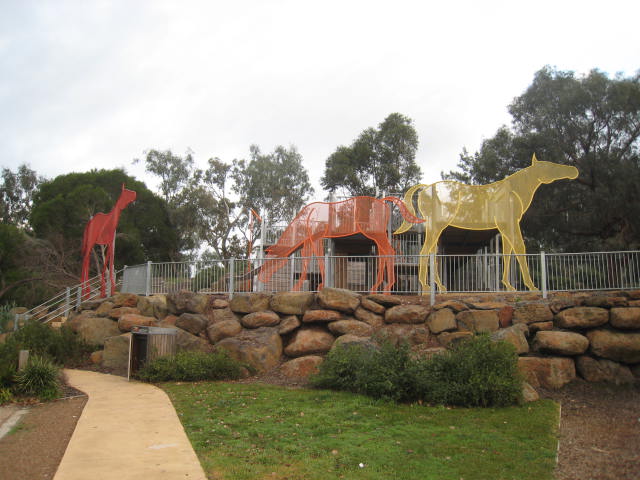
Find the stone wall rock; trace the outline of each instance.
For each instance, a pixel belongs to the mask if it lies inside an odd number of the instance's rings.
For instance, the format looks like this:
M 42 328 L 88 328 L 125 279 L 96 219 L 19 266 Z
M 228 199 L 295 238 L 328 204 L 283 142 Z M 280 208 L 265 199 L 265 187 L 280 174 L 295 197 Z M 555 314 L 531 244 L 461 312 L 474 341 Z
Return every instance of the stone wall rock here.
M 95 311 L 96 315 L 99 316 L 104 317 L 109 316 L 109 314 L 115 306 L 116 305 L 112 302 L 110 301 L 106 301 L 101 303 Z
M 514 324 L 523 323 L 527 324 L 537 322 L 551 321 L 553 318 L 553 314 L 547 304 L 531 303 L 529 304 L 518 305 L 514 308 L 512 321 Z
M 549 389 L 558 389 L 575 379 L 576 375 L 574 359 L 566 357 L 519 357 L 518 362 L 518 366 L 520 371 L 524 376 L 527 382 L 534 387 L 541 387 Z
M 387 323 L 392 323 L 413 324 L 424 323 L 430 312 L 430 308 L 422 305 L 397 305 L 386 310 L 384 320 Z
M 131 333 L 126 333 L 107 338 L 104 343 L 104 349 L 102 359 L 102 366 L 114 370 L 114 372 L 122 374 L 127 372 L 128 368 L 129 354 L 129 349 Z
M 270 327 L 278 325 L 280 322 L 280 318 L 278 314 L 272 311 L 261 311 L 248 314 L 242 317 L 241 322 L 242 326 L 251 329 L 263 327 Z
M 313 303 L 315 298 L 315 294 L 307 292 L 280 292 L 273 295 L 270 300 L 270 309 L 276 312 L 284 314 L 288 314 L 303 315 L 310 307 Z
M 633 307 L 631 308 L 612 308 L 610 311 L 610 322 L 613 327 L 623 330 L 630 329 L 640 330 L 640 307 Z
M 320 306 L 327 309 L 337 310 L 345 313 L 352 314 L 360 304 L 360 295 L 349 290 L 337 288 L 322 288 L 317 294 L 317 299 Z
M 494 310 L 467 310 L 459 313 L 456 317 L 460 330 L 467 330 L 476 333 L 487 333 L 497 331 L 499 328 L 499 320 L 497 312 Z
M 258 372 L 265 372 L 275 367 L 280 362 L 280 358 L 282 354 L 282 340 L 276 328 L 268 327 L 263 327 L 253 330 L 245 330 L 238 335 L 230 338 L 226 338 L 218 342 L 214 347 L 218 350 L 226 350 L 230 356 L 240 362 L 250 366 Z
M 130 332 L 133 326 L 153 326 L 157 325 L 157 321 L 155 317 L 149 317 L 131 313 L 127 313 L 122 315 L 117 322 L 118 329 L 122 332 Z
M 210 323 L 216 323 L 224 321 L 237 320 L 239 321 L 239 315 L 235 314 L 230 308 L 226 307 L 227 308 L 214 309 L 208 312 L 207 316 L 209 319 Z
M 385 311 L 386 310 L 384 306 L 374 301 L 367 297 L 362 297 L 360 306 L 365 309 L 369 311 L 378 315 L 383 316 Z
M 586 333 L 591 345 L 590 351 L 596 356 L 620 362 L 631 364 L 640 362 L 640 333 L 626 333 L 603 329 L 597 329 Z
M 574 307 L 562 311 L 557 314 L 554 319 L 555 326 L 561 328 L 593 328 L 603 325 L 609 321 L 609 311 L 606 309 L 598 307 Z
M 229 307 L 233 312 L 246 314 L 261 311 L 269 310 L 270 306 L 270 301 L 271 295 L 263 292 L 257 292 L 253 293 L 246 293 L 234 294 L 233 298 L 231 299 Z
M 157 294 L 158 295 L 144 296 L 139 296 L 137 306 L 138 309 L 142 315 L 155 317 L 160 320 L 164 319 L 168 314 L 167 300 L 166 296 Z
M 534 350 L 543 353 L 569 356 L 580 355 L 584 353 L 589 346 L 589 342 L 588 338 L 578 333 L 561 331 L 540 331 L 536 333 L 533 343 Z
M 341 335 L 348 334 L 365 337 L 370 337 L 373 333 L 373 328 L 367 323 L 351 319 L 346 319 L 329 323 L 328 326 L 329 330 L 335 335 Z
M 343 313 L 334 310 L 318 309 L 316 310 L 307 310 L 304 314 L 302 320 L 303 323 L 307 323 L 324 322 L 326 323 L 338 320 L 345 318 L 344 317 Z
M 184 290 L 170 293 L 166 296 L 167 307 L 169 312 L 175 314 L 190 313 L 203 314 L 206 312 L 208 304 L 208 298 L 205 294 L 200 294 Z
M 318 373 L 320 364 L 325 360 L 322 356 L 314 355 L 310 355 L 308 356 L 298 357 L 283 363 L 280 368 L 281 373 L 285 376 L 291 378 L 307 378 L 313 374 Z
M 335 341 L 335 337 L 322 327 L 316 326 L 311 326 L 297 329 L 293 334 L 289 344 L 285 347 L 284 352 L 288 357 L 297 357 L 315 354 L 319 354 L 328 352 Z
M 618 384 L 631 384 L 635 382 L 635 378 L 628 366 L 606 359 L 598 359 L 585 355 L 576 358 L 576 367 L 577 371 L 581 377 L 590 382 L 606 382 Z
M 105 315 L 114 320 L 119 320 L 123 315 L 127 314 L 142 315 L 139 309 L 134 307 L 117 307 L 112 309 Z M 150 316 L 155 318 L 152 314 Z
M 447 308 L 441 308 L 430 313 L 427 320 L 427 323 L 431 332 L 437 334 L 447 331 L 452 331 L 457 329 L 457 324 L 455 315 L 451 309 Z
M 108 318 L 102 317 L 83 317 L 82 321 L 77 328 L 77 332 L 81 339 L 92 345 L 104 345 L 105 339 L 109 337 L 121 335 L 121 333 L 116 322 Z
M 226 338 L 235 336 L 241 333 L 243 329 L 239 321 L 234 319 L 232 320 L 226 320 L 211 324 L 205 329 L 210 342 L 214 344 Z
M 189 313 L 183 313 L 177 318 L 175 325 L 180 328 L 194 335 L 198 335 L 205 330 L 209 322 L 207 317 L 203 315 L 199 314 Z
M 296 315 L 288 315 L 282 319 L 280 323 L 277 328 L 280 335 L 286 335 L 292 332 L 299 327 L 300 327 L 301 323 L 299 319 Z
M 138 300 L 138 296 L 134 294 L 128 293 L 119 293 L 112 297 L 112 301 L 115 307 L 136 307 Z
M 510 327 L 501 329 L 492 333 L 490 338 L 494 341 L 505 341 L 513 345 L 519 355 L 524 354 L 529 352 L 529 344 L 526 337 L 528 334 L 528 328 L 526 324 L 522 323 L 523 324 L 517 324 Z
M 377 314 L 372 311 L 361 306 L 355 310 L 354 314 L 355 318 L 370 325 L 375 329 L 376 329 L 384 325 L 384 313 L 385 309 L 382 306 L 382 314 Z M 368 301 L 372 303 L 376 303 L 369 300 Z M 368 299 L 363 299 L 363 301 Z

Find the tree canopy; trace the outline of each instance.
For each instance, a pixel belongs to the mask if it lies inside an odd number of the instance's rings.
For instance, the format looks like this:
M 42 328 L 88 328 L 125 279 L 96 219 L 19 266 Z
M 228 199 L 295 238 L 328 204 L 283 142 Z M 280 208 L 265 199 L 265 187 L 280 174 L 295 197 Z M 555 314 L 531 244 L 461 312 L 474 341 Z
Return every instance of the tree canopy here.
M 35 171 L 31 169 L 25 164 L 19 166 L 15 173 L 7 168 L 2 168 L 2 175 L 0 179 L 0 222 L 6 224 L 11 224 L 19 226 L 23 228 L 28 228 L 28 219 L 31 209 L 33 193 L 44 179 L 38 176 Z
M 442 176 L 466 182 L 480 184 L 496 181 L 528 165 L 534 151 L 539 159 L 576 166 L 580 172 L 578 180 L 570 182 L 559 182 L 541 187 L 523 221 L 524 234 L 540 246 L 549 250 L 582 251 L 638 248 L 640 244 L 640 204 L 637 200 L 637 190 L 640 183 L 640 76 L 609 78 L 605 73 L 595 70 L 584 76 L 578 76 L 573 72 L 545 67 L 535 74 L 532 84 L 508 107 L 513 119 L 511 127 L 503 127 L 491 138 L 484 141 L 479 151 L 471 155 L 464 150 L 456 170 Z
M 325 170 L 321 182 L 322 187 L 332 193 L 339 190 L 344 194 L 351 196 L 365 195 L 370 196 L 379 196 L 384 194 L 402 192 L 410 186 L 420 182 L 421 171 L 414 158 L 418 147 L 418 136 L 411 119 L 399 113 L 392 113 L 376 128 L 366 128 L 350 146 L 339 146 L 325 162 Z

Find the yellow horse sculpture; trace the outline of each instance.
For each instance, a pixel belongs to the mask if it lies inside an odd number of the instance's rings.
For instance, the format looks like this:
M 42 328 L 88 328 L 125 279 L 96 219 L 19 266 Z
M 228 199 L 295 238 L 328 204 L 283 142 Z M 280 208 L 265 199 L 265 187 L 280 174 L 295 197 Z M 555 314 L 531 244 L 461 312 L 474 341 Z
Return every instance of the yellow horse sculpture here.
M 537 290 L 531 278 L 525 256 L 526 250 L 520 227 L 520 220 L 530 205 L 537 188 L 542 184 L 547 184 L 560 179 L 576 179 L 579 173 L 576 167 L 537 160 L 534 153 L 531 165 L 497 182 L 485 185 L 468 185 L 453 181 L 441 181 L 430 185 L 420 184 L 413 186 L 406 192 L 404 200 L 408 209 L 414 215 L 413 198 L 418 190 L 417 206 L 425 222 L 425 240 L 420 253 L 419 278 L 424 290 L 428 290 L 428 260 L 425 256 L 436 252 L 439 238 L 446 227 L 451 226 L 472 230 L 483 230 L 498 229 L 502 237 L 503 254 L 507 255 L 515 253 L 525 285 L 531 290 Z M 504 261 L 502 282 L 508 290 L 516 290 L 509 281 L 510 261 Z M 406 221 L 393 233 L 398 234 L 408 231 L 413 224 Z M 436 268 L 434 278 L 440 292 L 446 291 Z

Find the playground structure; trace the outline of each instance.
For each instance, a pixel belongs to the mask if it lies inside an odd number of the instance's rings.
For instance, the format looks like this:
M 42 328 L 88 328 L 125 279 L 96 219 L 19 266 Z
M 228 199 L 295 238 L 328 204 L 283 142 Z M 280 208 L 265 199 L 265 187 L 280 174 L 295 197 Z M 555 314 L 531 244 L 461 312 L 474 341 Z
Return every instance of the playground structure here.
M 419 265 L 419 280 L 425 291 L 429 290 L 430 286 L 427 278 L 429 274 L 428 255 L 437 253 L 438 241 L 445 228 L 449 226 L 471 230 L 486 230 L 497 229 L 501 234 L 503 255 L 515 255 L 525 285 L 532 291 L 537 289 L 531 277 L 525 256 L 526 249 L 520 227 L 520 220 L 531 204 L 534 195 L 539 186 L 563 179 L 576 179 L 579 173 L 577 168 L 545 161 L 538 161 L 534 153 L 531 165 L 497 182 L 485 185 L 468 185 L 453 181 L 443 181 L 428 185 L 420 184 L 411 187 L 405 194 L 404 201 L 411 214 L 415 212 L 413 204 L 414 198 L 417 192 L 417 206 L 421 216 L 425 222 L 424 242 L 420 252 L 421 258 Z M 510 262 L 503 262 L 502 284 L 509 290 L 515 290 L 509 280 Z M 440 292 L 446 291 L 438 273 L 438 269 L 434 268 L 433 276 Z M 401 234 L 411 229 L 412 223 L 405 221 L 393 234 Z
M 425 222 L 411 213 L 398 197 L 377 198 L 361 196 L 337 202 L 315 202 L 304 207 L 287 227 L 276 243 L 267 249 L 267 255 L 258 276 L 260 282 L 267 283 L 275 272 L 286 264 L 290 255 L 300 249 L 304 261 L 299 279 L 293 289 L 299 292 L 306 278 L 310 259 L 313 255 L 318 258 L 324 256 L 323 239 L 351 236 L 361 234 L 375 243 L 378 257 L 376 281 L 371 288 L 371 292 L 377 291 L 383 283 L 386 271 L 386 281 L 384 292 L 389 293 L 395 282 L 394 260 L 395 252 L 389 240 L 387 230 L 391 216 L 390 206 L 385 202 L 392 202 L 397 206 L 406 222 L 415 223 Z M 324 264 L 320 261 L 319 266 L 322 279 L 319 288 L 324 284 L 325 271 Z
M 106 296 L 106 276 L 108 272 L 111 291 L 115 290 L 114 258 L 115 250 L 115 238 L 116 230 L 122 210 L 136 200 L 136 192 L 131 190 L 126 189 L 123 183 L 121 193 L 112 210 L 108 213 L 97 213 L 90 219 L 85 228 L 83 237 L 82 248 L 82 271 L 81 275 L 82 293 L 83 298 L 87 297 L 90 293 L 90 288 L 88 284 L 89 274 L 90 256 L 94 246 L 98 245 L 103 246 L 101 277 L 101 297 Z

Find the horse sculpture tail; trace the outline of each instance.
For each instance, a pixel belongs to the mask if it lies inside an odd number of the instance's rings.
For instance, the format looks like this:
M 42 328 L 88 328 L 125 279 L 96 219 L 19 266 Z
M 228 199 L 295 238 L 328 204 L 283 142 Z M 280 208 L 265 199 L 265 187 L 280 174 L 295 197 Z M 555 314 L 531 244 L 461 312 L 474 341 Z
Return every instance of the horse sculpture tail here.
M 419 184 L 410 188 L 406 193 L 403 201 L 402 201 L 396 197 L 386 197 L 382 200 L 389 200 L 396 204 L 399 208 L 404 219 L 402 225 L 393 233 L 396 234 L 404 233 L 409 230 L 413 224 L 420 223 L 424 223 L 425 220 L 417 217 L 413 207 L 413 196 L 417 190 L 426 185 Z

